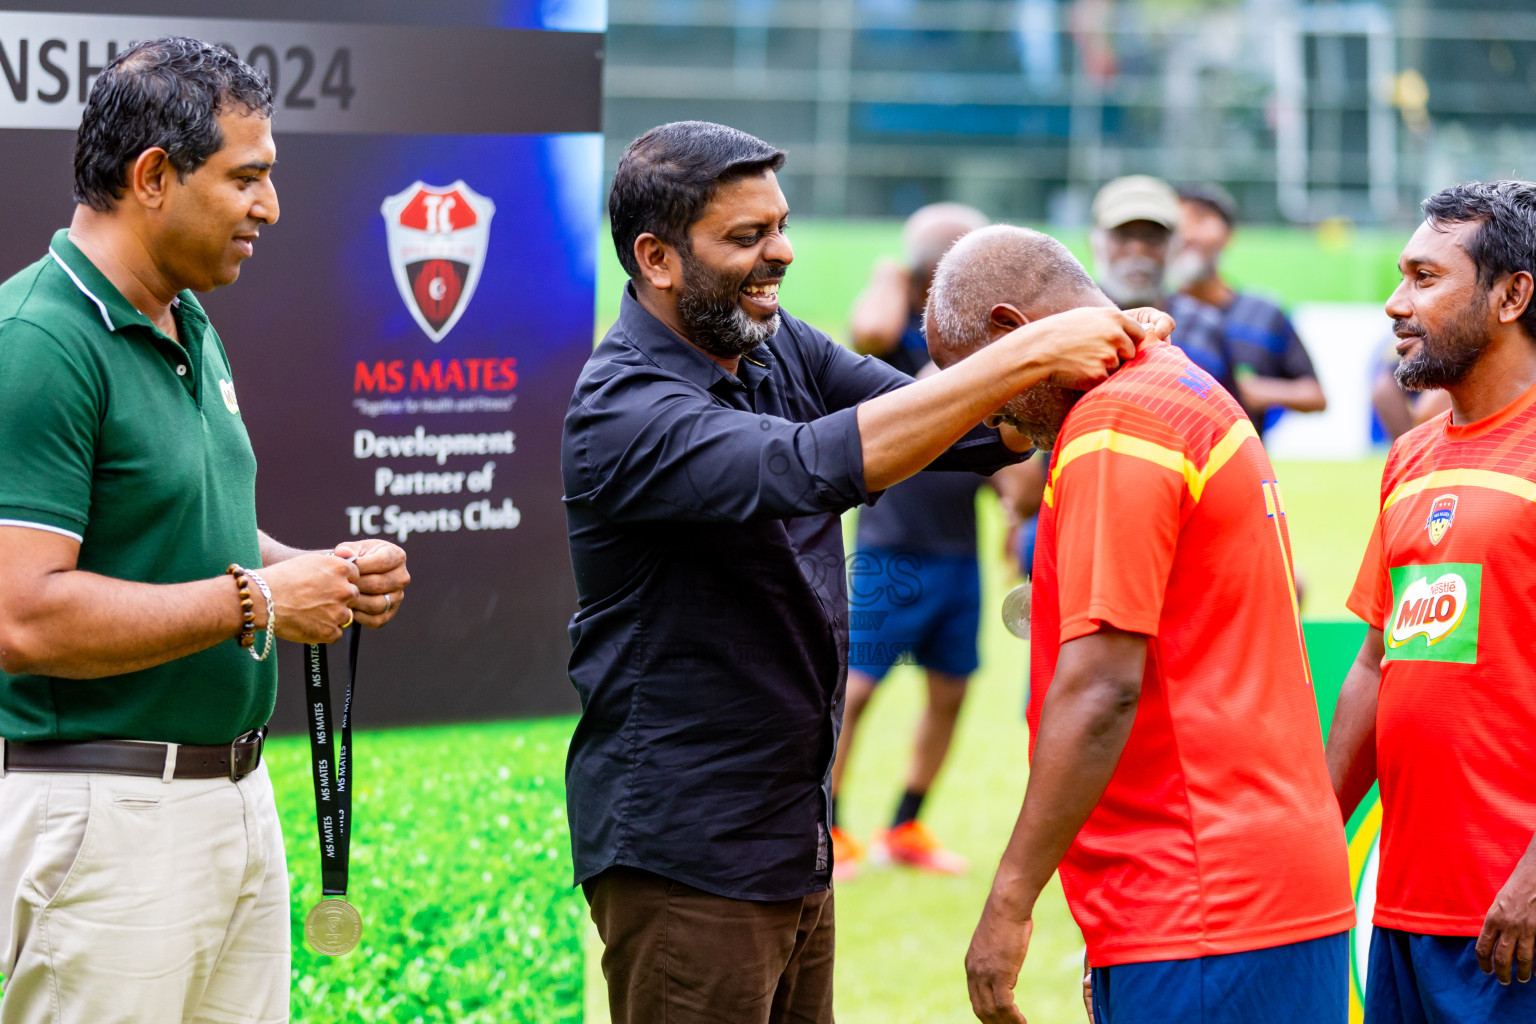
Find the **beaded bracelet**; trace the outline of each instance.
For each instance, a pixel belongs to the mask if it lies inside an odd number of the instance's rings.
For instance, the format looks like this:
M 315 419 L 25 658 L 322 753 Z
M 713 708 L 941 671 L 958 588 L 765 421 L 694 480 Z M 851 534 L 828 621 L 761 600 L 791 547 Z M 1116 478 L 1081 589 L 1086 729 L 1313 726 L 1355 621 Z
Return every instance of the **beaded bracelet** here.
M 267 611 L 267 620 L 264 629 L 265 634 L 263 648 L 259 655 L 252 650 L 252 657 L 258 661 L 265 661 L 271 653 L 273 648 L 276 629 L 277 609 L 269 587 L 262 577 L 254 571 L 246 570 L 246 574 L 256 585 L 265 599 Z
M 238 640 L 240 647 L 249 649 L 254 646 L 255 625 L 254 618 L 254 607 L 248 579 L 245 571 L 238 565 L 233 563 L 224 571 L 235 579 L 240 597 L 242 622 Z

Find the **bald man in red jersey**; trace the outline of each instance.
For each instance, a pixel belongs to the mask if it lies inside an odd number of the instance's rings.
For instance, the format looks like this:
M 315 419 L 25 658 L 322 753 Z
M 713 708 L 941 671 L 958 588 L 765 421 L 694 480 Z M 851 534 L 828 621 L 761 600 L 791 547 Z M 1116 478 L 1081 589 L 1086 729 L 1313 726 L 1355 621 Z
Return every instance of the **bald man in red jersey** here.
M 1148 340 L 1135 358 L 1086 395 L 1045 383 L 1012 400 L 997 415 L 1053 452 L 1035 557 L 1030 707 L 1031 769 L 1025 801 L 966 958 L 972 1008 L 987 1024 L 1024 1024 L 1012 993 L 1032 933 L 1034 901 L 1058 867 L 1069 904 L 1086 939 L 1092 974 L 1092 1011 L 1098 1024 L 1344 1024 L 1347 1018 L 1347 932 L 1354 920 L 1343 827 L 1328 775 L 1296 603 L 1283 496 L 1249 418 L 1233 397 L 1173 345 Z M 927 310 L 927 330 L 936 363 L 950 365 L 1023 324 L 1065 309 L 1110 304 L 1064 247 L 1036 231 L 994 226 L 957 242 L 938 270 Z

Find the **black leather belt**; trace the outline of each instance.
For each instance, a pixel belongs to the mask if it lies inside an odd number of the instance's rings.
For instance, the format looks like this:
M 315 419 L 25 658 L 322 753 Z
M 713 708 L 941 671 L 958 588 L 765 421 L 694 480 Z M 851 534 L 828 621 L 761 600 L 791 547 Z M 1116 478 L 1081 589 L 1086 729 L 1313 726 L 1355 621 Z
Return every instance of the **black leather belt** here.
M 187 745 L 125 740 L 108 740 L 84 742 L 43 741 L 33 742 L 0 741 L 0 755 L 3 772 L 95 773 L 162 778 L 193 779 L 227 778 L 235 782 L 256 770 L 260 763 L 266 731 L 265 727 L 238 737 L 228 745 L 216 746 Z

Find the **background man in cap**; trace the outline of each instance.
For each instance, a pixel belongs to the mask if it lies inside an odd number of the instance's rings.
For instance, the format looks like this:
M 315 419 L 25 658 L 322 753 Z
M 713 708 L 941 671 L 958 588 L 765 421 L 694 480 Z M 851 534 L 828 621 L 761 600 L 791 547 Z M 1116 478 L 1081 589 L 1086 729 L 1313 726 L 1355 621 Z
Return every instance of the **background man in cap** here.
M 1181 212 L 1176 192 L 1165 181 L 1146 175 L 1132 175 L 1111 180 L 1100 189 L 1092 204 L 1093 228 L 1091 240 L 1098 283 L 1106 295 L 1123 309 L 1150 305 L 1167 311 L 1177 323 L 1170 340 L 1228 391 L 1237 394 L 1232 365 L 1226 350 L 1220 311 L 1206 303 L 1183 294 L 1167 294 L 1165 276 L 1174 237 L 1180 226 Z
M 1276 304 L 1256 294 L 1238 292 L 1220 275 L 1220 258 L 1232 237 L 1237 214 L 1235 201 L 1220 185 L 1204 184 L 1179 189 L 1181 219 L 1178 235 L 1179 248 L 1171 263 L 1171 275 L 1183 294 L 1221 310 L 1223 337 L 1240 398 L 1260 435 L 1286 410 L 1315 413 L 1326 409 L 1326 399 L 1307 350 L 1287 316 Z

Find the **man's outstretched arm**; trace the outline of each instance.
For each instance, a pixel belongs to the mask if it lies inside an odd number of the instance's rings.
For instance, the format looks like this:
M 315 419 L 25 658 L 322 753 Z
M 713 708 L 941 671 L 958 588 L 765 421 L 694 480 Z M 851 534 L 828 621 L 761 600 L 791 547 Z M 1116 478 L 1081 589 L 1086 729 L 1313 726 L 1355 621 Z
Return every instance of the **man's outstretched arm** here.
M 895 262 L 883 261 L 875 267 L 870 281 L 856 299 L 850 315 L 850 330 L 853 349 L 860 354 L 883 355 L 893 350 L 899 342 L 910 314 L 911 273 Z
M 1105 380 L 1121 363 L 1134 357 L 1139 344 L 1150 332 L 1165 336 L 1173 321 L 1150 328 L 1134 315 L 1108 306 L 1075 309 L 1033 321 L 935 375 L 861 403 L 857 410 L 866 488 L 871 492 L 883 490 L 919 472 L 970 430 L 1012 398 L 1044 380 L 1085 389 Z
M 1304 413 L 1326 411 L 1327 403 L 1325 393 L 1316 377 L 1309 376 L 1292 379 L 1262 376 L 1239 372 L 1236 379 L 1240 399 L 1245 408 L 1256 411 L 1277 407 Z
M 978 1018 L 988 1024 L 1025 1024 L 1013 995 L 1033 927 L 1032 914 L 1038 897 L 1108 786 L 1130 735 L 1140 697 L 1148 637 L 1104 625 L 1099 631 L 1062 644 L 1053 681 L 1045 698 L 1023 806 L 997 872 L 965 960 L 971 1004 Z

